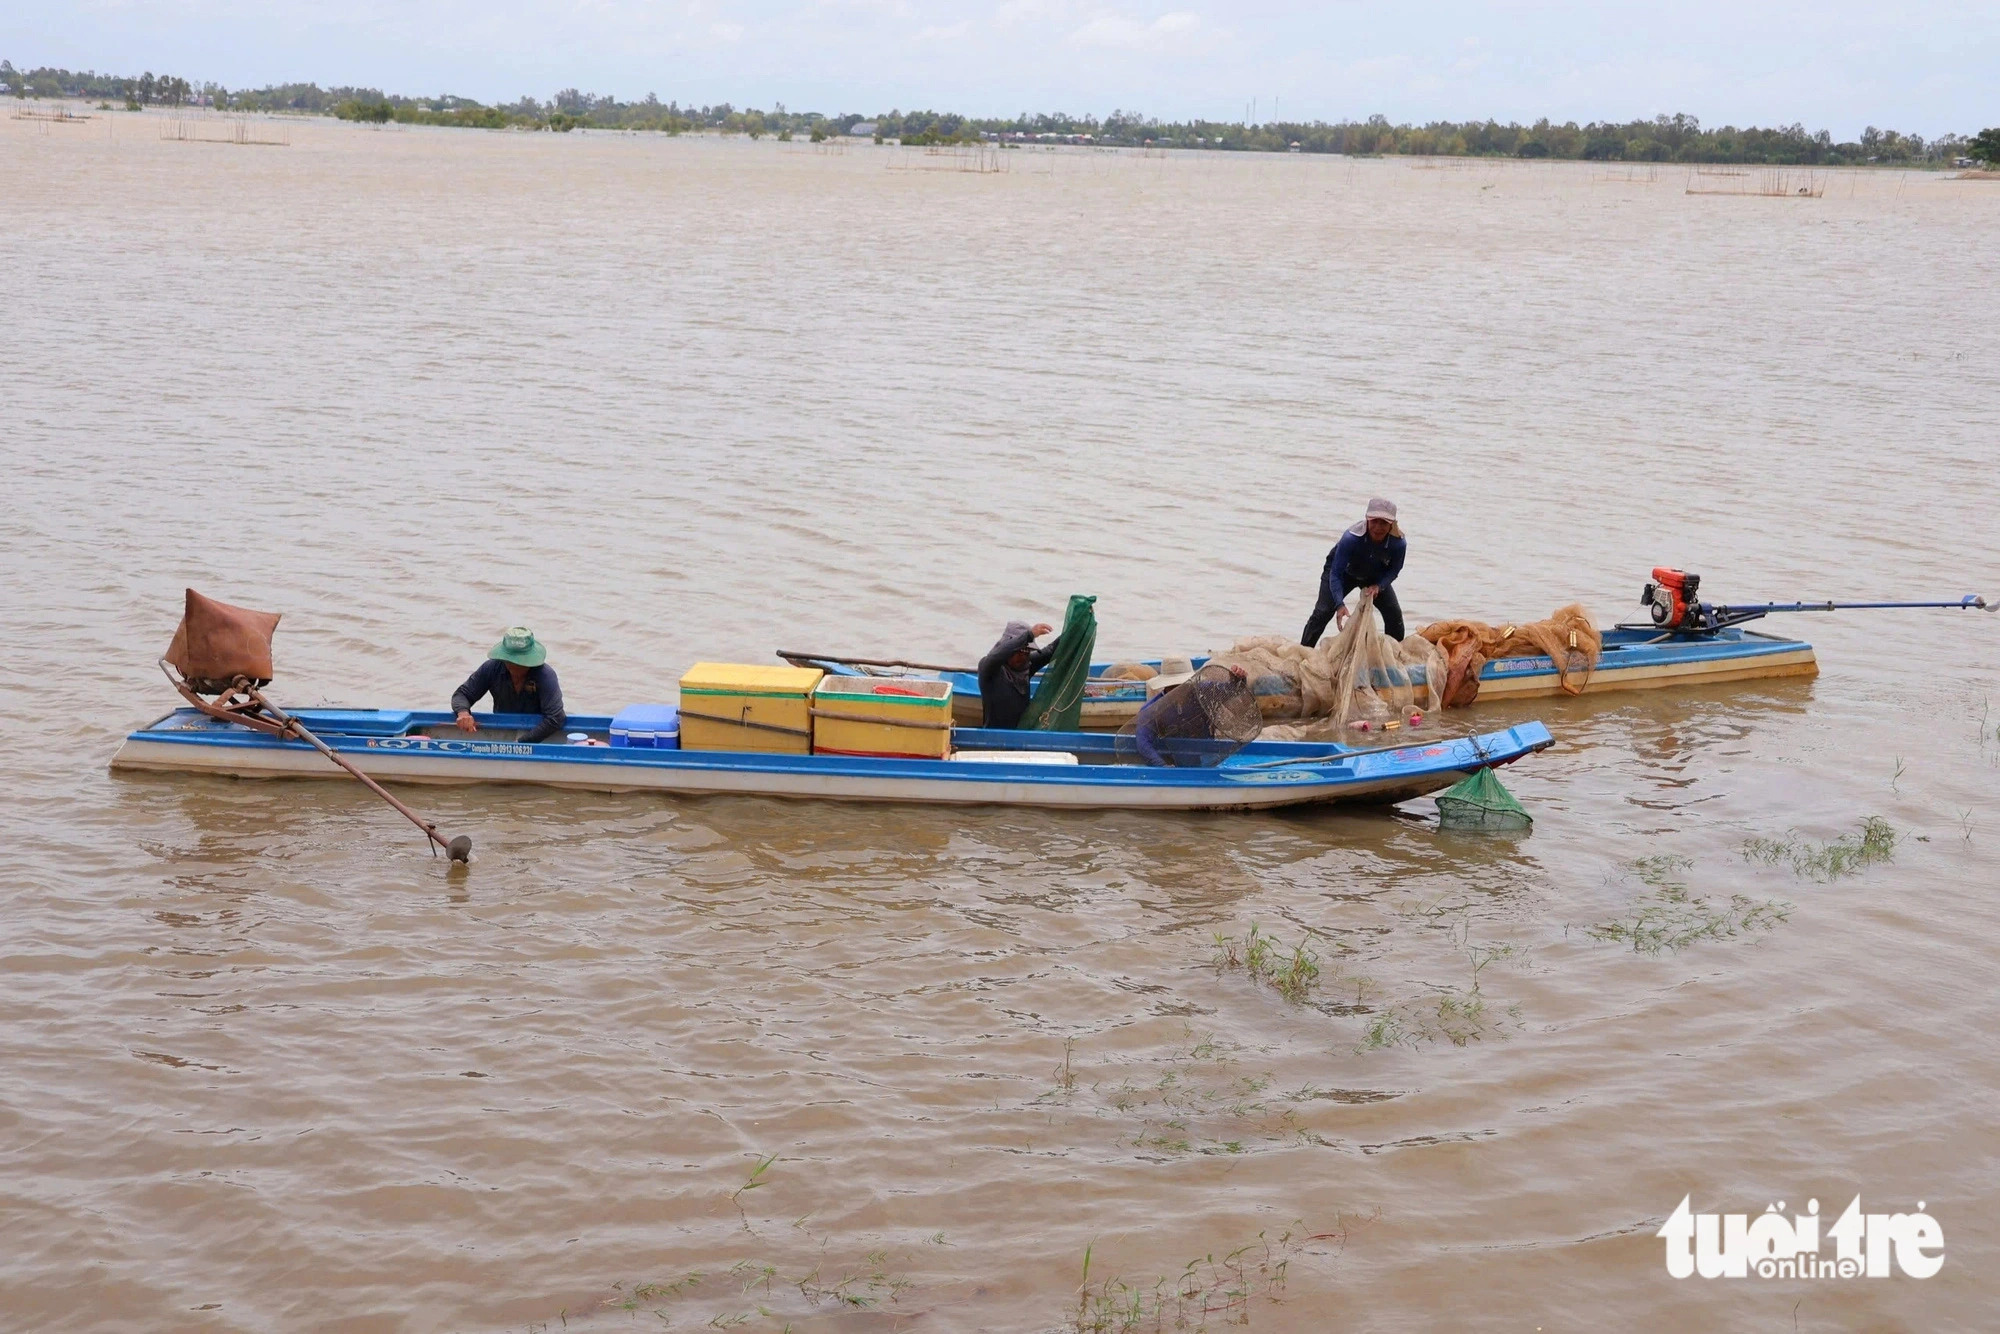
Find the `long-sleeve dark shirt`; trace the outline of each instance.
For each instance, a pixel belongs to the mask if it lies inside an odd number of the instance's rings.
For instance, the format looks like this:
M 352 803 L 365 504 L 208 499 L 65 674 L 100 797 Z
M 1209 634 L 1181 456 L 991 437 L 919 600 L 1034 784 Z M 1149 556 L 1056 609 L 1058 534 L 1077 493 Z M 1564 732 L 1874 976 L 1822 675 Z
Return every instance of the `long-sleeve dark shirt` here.
M 1338 606 L 1352 590 L 1369 586 L 1389 587 L 1400 573 L 1406 556 L 1406 540 L 1393 534 L 1378 543 L 1369 539 L 1364 523 L 1346 531 L 1329 554 L 1323 569 L 1322 584 L 1323 596 L 1330 599 L 1329 605 Z
M 1030 702 L 1032 675 L 1053 660 L 1060 638 L 1039 649 L 1032 649 L 1033 635 L 1029 633 L 1000 640 L 978 664 L 978 676 L 983 707 L 983 725 L 988 728 L 1016 729 Z M 1030 650 L 1027 669 L 1017 670 L 1008 663 L 1013 654 L 1024 649 Z
M 533 743 L 543 741 L 563 728 L 567 720 L 557 674 L 546 664 L 528 669 L 522 690 L 516 691 L 506 663 L 490 658 L 479 666 L 453 694 L 451 704 L 454 715 L 467 710 L 484 696 L 491 694 L 493 712 L 504 714 L 540 714 L 542 721 L 519 738 L 522 742 Z

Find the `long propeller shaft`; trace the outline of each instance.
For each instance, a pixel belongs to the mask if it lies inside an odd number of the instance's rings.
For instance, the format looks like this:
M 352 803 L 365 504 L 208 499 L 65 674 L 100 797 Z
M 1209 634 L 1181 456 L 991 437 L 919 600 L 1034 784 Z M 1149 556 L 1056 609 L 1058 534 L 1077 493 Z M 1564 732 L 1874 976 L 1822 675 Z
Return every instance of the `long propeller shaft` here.
M 1990 601 L 1975 594 L 1952 601 L 1901 601 L 1841 602 L 1837 601 L 1718 605 L 1713 609 L 1720 614 L 1766 613 L 1777 612 L 1825 612 L 1866 609 L 1979 609 L 1992 611 L 2000 608 L 2000 601 Z

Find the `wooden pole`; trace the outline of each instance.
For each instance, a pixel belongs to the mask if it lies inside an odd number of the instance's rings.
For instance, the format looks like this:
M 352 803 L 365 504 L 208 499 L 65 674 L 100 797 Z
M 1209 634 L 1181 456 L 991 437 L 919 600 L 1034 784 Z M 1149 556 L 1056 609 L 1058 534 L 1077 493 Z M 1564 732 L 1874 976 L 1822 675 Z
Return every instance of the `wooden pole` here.
M 977 669 L 973 667 L 953 666 L 888 659 L 841 657 L 824 654 L 799 653 L 779 650 L 777 656 L 796 665 L 815 663 L 834 663 L 847 666 L 873 666 L 976 675 Z

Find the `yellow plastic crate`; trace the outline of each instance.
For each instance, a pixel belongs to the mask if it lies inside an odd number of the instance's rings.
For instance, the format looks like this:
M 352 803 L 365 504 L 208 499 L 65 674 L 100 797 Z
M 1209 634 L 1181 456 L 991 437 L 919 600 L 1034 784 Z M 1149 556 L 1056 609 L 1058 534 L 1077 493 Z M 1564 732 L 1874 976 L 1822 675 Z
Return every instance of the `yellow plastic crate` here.
M 814 753 L 940 759 L 949 755 L 953 720 L 952 687 L 948 681 L 923 679 L 827 676 L 813 692 Z
M 811 695 L 825 673 L 815 668 L 698 662 L 680 680 L 681 747 L 686 750 L 745 751 L 806 754 L 812 751 Z

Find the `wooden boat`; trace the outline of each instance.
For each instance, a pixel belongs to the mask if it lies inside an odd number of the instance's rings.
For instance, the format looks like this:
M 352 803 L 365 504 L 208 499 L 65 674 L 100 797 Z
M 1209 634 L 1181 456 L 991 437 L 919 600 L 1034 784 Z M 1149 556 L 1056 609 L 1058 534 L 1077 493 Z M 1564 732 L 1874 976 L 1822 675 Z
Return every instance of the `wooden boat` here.
M 1741 629 L 1727 629 L 1708 634 L 1676 634 L 1647 629 L 1616 628 L 1603 632 L 1603 652 L 1582 693 L 1592 694 L 1818 675 L 1813 646 L 1802 640 Z M 1554 662 L 1546 656 L 1489 660 L 1481 669 L 1479 700 L 1539 698 L 1564 694 Z
M 1620 628 L 1603 632 L 1603 654 L 1582 693 L 1591 694 L 1817 675 L 1814 648 L 1805 641 L 1735 628 L 1696 634 Z M 1554 662 L 1547 656 L 1493 659 L 1481 668 L 1479 702 L 1557 697 L 1565 694 Z M 1085 731 L 1116 731 L 1132 721 L 1148 698 L 1146 683 L 1103 679 L 1111 663 L 1093 663 L 1082 707 L 1081 725 Z M 983 721 L 977 677 L 963 672 L 937 672 L 953 685 L 954 719 L 962 727 L 976 727 Z M 837 674 L 858 674 L 868 669 L 824 659 L 799 657 L 793 660 Z M 1198 669 L 1208 658 L 1194 657 L 1191 664 Z M 1157 660 L 1145 665 L 1158 669 Z
M 812 799 L 1142 810 L 1245 810 L 1314 803 L 1387 804 L 1441 790 L 1477 770 L 1509 763 L 1553 744 L 1548 730 L 1537 721 L 1476 737 L 1417 739 L 1398 747 L 1366 750 L 1327 744 L 1255 742 L 1211 768 L 1159 768 L 1124 762 L 1111 735 L 957 729 L 952 759 L 932 760 L 613 747 L 606 744 L 610 717 L 571 717 L 568 728 L 595 743 L 523 743 L 516 740 L 537 718 L 479 714 L 480 733 L 464 735 L 445 712 L 320 709 L 295 714 L 325 744 L 371 777 L 388 782 L 520 784 L 594 790 L 705 794 L 725 793 Z M 305 742 L 281 739 L 183 707 L 130 734 L 111 763 L 115 771 L 167 771 L 250 777 L 339 777 L 339 771 Z

